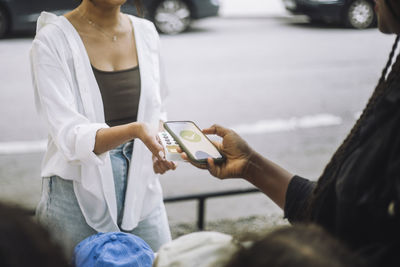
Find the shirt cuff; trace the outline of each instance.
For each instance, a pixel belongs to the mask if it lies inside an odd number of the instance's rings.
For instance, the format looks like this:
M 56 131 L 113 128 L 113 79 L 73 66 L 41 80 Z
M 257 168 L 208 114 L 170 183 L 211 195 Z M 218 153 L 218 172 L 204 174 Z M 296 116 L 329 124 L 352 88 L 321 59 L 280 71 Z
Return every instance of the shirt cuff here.
M 286 194 L 286 198 L 284 210 L 284 217 L 288 219 L 291 223 L 305 220 L 307 216 L 307 209 L 312 192 L 315 187 L 316 183 L 309 180 L 296 175 L 290 180 Z
M 77 158 L 79 158 L 82 163 L 100 165 L 104 164 L 106 157 L 107 153 L 103 153 L 98 155 L 93 152 L 94 151 L 97 131 L 103 128 L 109 128 L 108 124 L 100 123 L 90 124 L 90 127 L 82 127 L 79 131 L 79 136 L 75 144 L 75 149 Z

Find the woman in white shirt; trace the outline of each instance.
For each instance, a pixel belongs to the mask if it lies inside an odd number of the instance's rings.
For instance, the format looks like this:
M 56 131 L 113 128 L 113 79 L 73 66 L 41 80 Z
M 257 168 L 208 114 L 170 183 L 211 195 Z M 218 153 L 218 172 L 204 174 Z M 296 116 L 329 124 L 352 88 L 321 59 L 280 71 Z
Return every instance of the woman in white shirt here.
M 156 134 L 167 117 L 163 103 L 166 93 L 159 54 L 159 37 L 153 24 L 146 20 L 121 13 L 120 8 L 127 0 L 83 0 L 77 8 L 61 17 L 44 11 L 38 19 L 37 33 L 31 48 L 31 64 L 36 105 L 39 113 L 48 127 L 48 146 L 42 165 L 43 188 L 42 197 L 37 209 L 37 217 L 65 247 L 67 254 L 71 255 L 75 245 L 85 238 L 97 232 L 124 231 L 133 233 L 143 238 L 155 250 L 171 239 L 158 175 L 176 167 L 174 163 L 165 160 L 163 149 L 156 139 Z

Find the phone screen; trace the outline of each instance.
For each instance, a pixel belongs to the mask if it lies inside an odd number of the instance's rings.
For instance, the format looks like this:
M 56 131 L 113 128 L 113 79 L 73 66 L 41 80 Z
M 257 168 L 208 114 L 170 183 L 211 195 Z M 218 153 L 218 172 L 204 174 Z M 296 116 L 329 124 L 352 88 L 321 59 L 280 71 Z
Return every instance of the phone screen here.
M 207 158 L 222 159 L 224 158 L 217 149 L 211 142 L 199 129 L 193 122 L 187 121 L 173 121 L 171 122 L 165 122 L 166 128 L 174 138 L 181 146 L 186 153 L 190 153 L 194 160 L 204 162 Z

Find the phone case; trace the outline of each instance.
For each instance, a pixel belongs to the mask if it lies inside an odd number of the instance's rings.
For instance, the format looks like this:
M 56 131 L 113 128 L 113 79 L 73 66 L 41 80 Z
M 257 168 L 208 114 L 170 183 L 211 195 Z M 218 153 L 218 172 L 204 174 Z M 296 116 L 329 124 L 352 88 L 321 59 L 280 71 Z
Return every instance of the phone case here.
M 200 164 L 206 164 L 207 160 L 206 159 L 202 160 L 197 160 L 190 152 L 180 140 L 180 138 L 175 135 L 172 130 L 168 127 L 168 123 L 177 123 L 175 122 L 181 123 L 183 122 L 188 123 L 192 123 L 201 133 L 201 131 L 197 125 L 192 121 L 166 121 L 168 122 L 164 122 L 164 127 L 167 131 L 174 139 L 179 145 L 184 152 L 186 153 L 190 160 L 191 161 Z M 225 161 L 225 156 L 216 148 L 222 156 L 222 158 L 214 158 L 214 163 L 219 164 Z M 212 143 L 206 135 L 203 136 L 213 145 Z

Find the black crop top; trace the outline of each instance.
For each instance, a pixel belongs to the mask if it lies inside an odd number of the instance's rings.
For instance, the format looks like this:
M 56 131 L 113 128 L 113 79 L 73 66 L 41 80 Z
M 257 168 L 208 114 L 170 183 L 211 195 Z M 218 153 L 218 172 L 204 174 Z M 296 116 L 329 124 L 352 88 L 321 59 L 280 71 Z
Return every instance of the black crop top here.
M 137 121 L 138 108 L 139 104 L 141 83 L 139 67 L 134 67 L 129 69 L 117 71 L 104 71 L 96 69 L 92 66 L 93 71 L 99 87 L 102 96 L 105 118 L 106 123 L 110 126 L 115 126 L 132 122 Z

